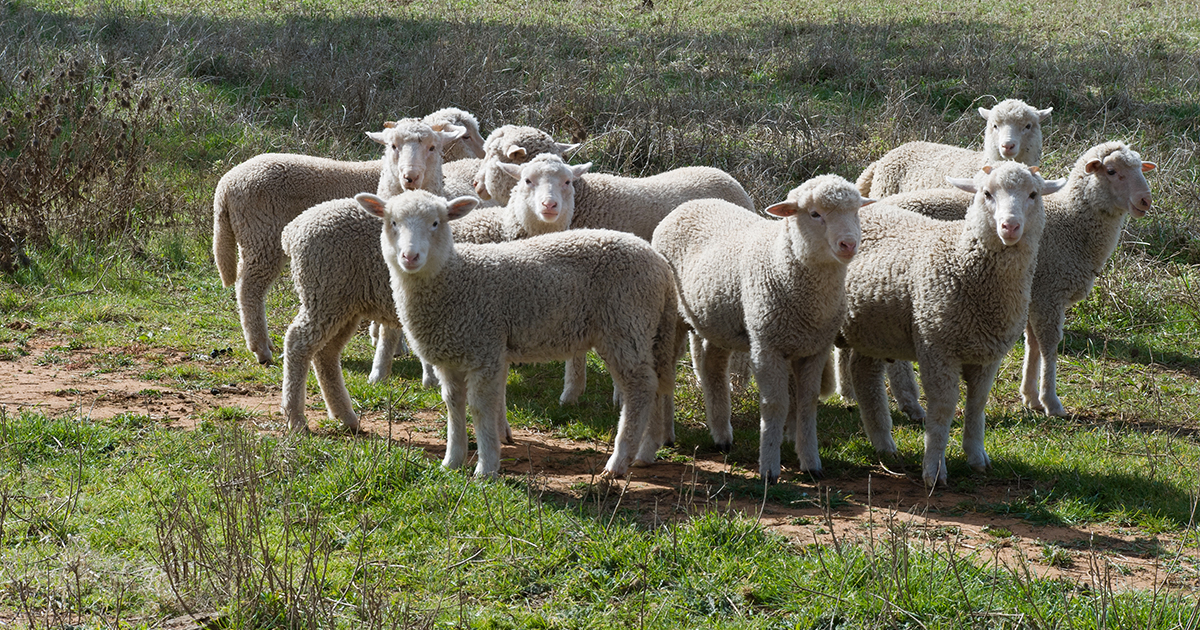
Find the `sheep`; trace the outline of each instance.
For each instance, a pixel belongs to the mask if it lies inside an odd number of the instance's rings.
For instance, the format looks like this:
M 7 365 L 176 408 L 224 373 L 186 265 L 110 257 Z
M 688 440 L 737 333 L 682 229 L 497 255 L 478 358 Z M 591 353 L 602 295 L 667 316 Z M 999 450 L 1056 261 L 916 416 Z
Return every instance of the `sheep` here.
M 1116 248 L 1126 215 L 1141 218 L 1151 209 L 1152 197 L 1144 173 L 1157 168 L 1155 163 L 1142 161 L 1141 156 L 1122 142 L 1106 142 L 1090 148 L 1076 160 L 1063 190 L 1044 198 L 1046 222 L 1042 240 L 1045 245 L 1038 256 L 1025 335 L 1025 349 L 1021 390 L 1024 405 L 1052 416 L 1068 416 L 1056 392 L 1057 348 L 1062 338 L 1066 311 L 1070 306 L 1084 298 Z M 952 220 L 962 217 L 970 200 L 959 195 L 941 194 L 929 199 L 922 193 L 910 193 L 889 198 L 889 202 L 897 206 L 915 210 L 937 219 Z M 914 381 L 906 389 L 916 390 Z
M 521 164 L 540 154 L 547 153 L 562 156 L 567 152 L 578 148 L 579 144 L 566 144 L 557 142 L 547 133 L 534 127 L 506 125 L 494 129 L 484 144 L 484 153 L 473 179 L 474 194 L 485 202 L 491 201 L 499 206 L 507 205 L 510 192 L 517 182 L 514 176 L 504 171 L 499 165 L 504 163 Z
M 945 450 L 958 398 L 960 373 L 967 383 L 963 444 L 969 466 L 981 472 L 991 466 L 983 444 L 984 406 L 1000 362 L 1025 327 L 1037 254 L 1045 222 L 1042 195 L 1060 190 L 1067 180 L 1043 181 L 1034 168 L 1011 161 L 984 167 L 974 180 L 950 178 L 954 186 L 975 194 L 964 221 L 943 222 L 892 206 L 886 198 L 861 212 L 863 245 L 846 273 L 848 314 L 839 336 L 840 345 L 850 347 L 850 370 L 864 428 L 877 453 L 893 458 L 897 452 L 891 433 L 891 422 L 884 386 L 883 360 L 919 361 L 928 406 L 922 476 L 928 486 L 946 483 Z
M 428 114 L 422 120 L 428 124 L 447 123 L 465 127 L 468 133 L 461 139 L 447 144 L 443 151 L 443 196 L 450 198 L 474 194 L 473 179 L 485 153 L 484 149 L 485 141 L 481 135 L 477 119 L 470 113 L 458 108 L 447 107 Z
M 466 457 L 465 406 L 471 405 L 478 446 L 477 475 L 493 475 L 499 471 L 500 431 L 505 413 L 505 385 L 509 363 L 555 360 L 594 346 L 625 395 L 614 450 L 605 467 L 605 476 L 623 476 L 630 466 L 652 463 L 664 423 L 669 422 L 674 383 L 675 292 L 670 267 L 646 242 L 627 234 L 603 230 L 571 230 L 513 242 L 482 245 L 454 244 L 450 222 L 472 209 L 477 202 L 473 196 L 447 200 L 418 190 L 387 200 L 365 193 L 356 196 L 363 208 L 384 221 L 379 239 L 389 270 L 398 315 L 418 356 L 436 365 L 447 407 L 448 447 L 443 466 L 460 467 Z
M 341 378 L 333 379 L 332 372 L 340 367 L 340 355 L 350 336 L 339 336 L 339 331 L 353 331 L 364 317 L 383 327 L 369 381 L 378 382 L 390 373 L 393 355 L 387 349 L 401 330 L 379 239 L 379 221 L 363 212 L 354 199 L 341 199 L 314 206 L 287 225 L 282 240 L 290 258 L 293 281 L 301 306 L 285 338 L 284 407 L 290 422 L 301 422 L 303 385 L 310 356 L 313 360 L 329 411 L 353 429 L 357 421 Z M 522 166 L 505 165 L 524 172 L 506 208 L 477 210 L 449 224 L 454 238 L 477 243 L 497 242 L 527 237 L 522 221 L 529 223 L 534 234 L 547 224 L 540 218 L 522 218 L 552 208 L 568 221 L 574 207 L 572 181 L 588 169 L 591 164 L 568 166 L 558 156 L 545 154 Z M 423 361 L 423 374 L 438 385 L 433 367 Z
M 219 180 L 214 193 L 213 256 L 223 284 L 228 287 L 235 284 L 241 323 L 247 347 L 261 364 L 267 365 L 273 361 L 273 350 L 266 323 L 265 295 L 282 270 L 284 257 L 279 238 L 285 225 L 308 208 L 328 200 L 350 197 L 365 190 L 379 189 L 382 184 L 383 160 L 361 162 L 341 161 L 296 154 L 267 153 L 256 156 L 232 168 Z M 463 132 L 452 133 L 460 127 L 445 127 L 436 133 L 443 143 L 460 138 Z M 435 183 L 432 177 L 426 180 L 431 186 Z
M 1041 123 L 1048 119 L 1053 108 L 1037 109 L 1017 99 L 1006 99 L 991 109 L 980 107 L 977 112 L 987 120 L 984 138 L 984 149 L 979 152 L 948 145 L 919 141 L 906 143 L 890 151 L 866 168 L 855 183 L 862 195 L 878 199 L 903 192 L 947 187 L 945 176 L 971 177 L 982 165 L 1013 161 L 1036 167 L 1041 161 L 1042 141 Z
M 728 364 L 730 351 L 748 351 L 760 394 L 761 422 L 759 472 L 769 484 L 780 479 L 780 447 L 787 418 L 793 413 L 798 425 L 794 438 L 801 471 L 819 475 L 822 469 L 816 437 L 816 411 L 824 366 L 845 315 L 845 276 L 860 241 L 859 208 L 874 202 L 863 198 L 849 181 L 833 174 L 813 178 L 791 191 L 785 201 L 766 207 L 767 213 L 785 220 L 771 221 L 729 201 L 713 199 L 689 201 L 677 207 L 655 228 L 652 244 L 670 263 L 676 275 L 680 315 L 703 341 L 693 346 L 711 434 L 720 449 L 727 452 L 732 442 Z M 794 396 L 789 406 L 789 381 L 794 377 Z

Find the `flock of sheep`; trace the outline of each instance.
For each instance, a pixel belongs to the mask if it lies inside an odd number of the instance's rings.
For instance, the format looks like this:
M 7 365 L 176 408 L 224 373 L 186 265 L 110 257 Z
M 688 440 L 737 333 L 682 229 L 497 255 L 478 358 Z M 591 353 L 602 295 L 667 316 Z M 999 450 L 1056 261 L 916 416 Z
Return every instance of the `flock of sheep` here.
M 404 337 L 423 364 L 425 386 L 440 384 L 447 411 L 446 467 L 460 467 L 467 459 L 466 408 L 471 409 L 478 448 L 477 475 L 499 472 L 501 442 L 513 441 L 504 413 L 508 365 L 566 359 L 562 404 L 575 402 L 585 386 L 586 351 L 596 350 L 612 376 L 621 417 L 606 476 L 653 463 L 658 448 L 674 440 L 674 372 L 688 340 L 712 438 L 723 451 L 731 447 L 729 363 L 733 353 L 745 353 L 760 394 L 759 474 L 770 483 L 780 479 L 782 440 L 793 441 L 801 472 L 821 473 L 816 421 L 818 401 L 834 392 L 859 404 L 864 429 L 879 455 L 895 457 L 885 377 L 903 413 L 925 422 L 924 481 L 930 486 L 946 483 L 945 453 L 962 377 L 967 386 L 962 449 L 977 471 L 991 466 L 983 444 L 985 402 L 1002 359 L 1024 331 L 1026 346 L 1022 392 L 1026 405 L 1055 416 L 1066 413 L 1055 392 L 1055 363 L 1067 307 L 1083 298 L 1115 249 L 1126 214 L 1142 217 L 1152 204 L 1144 173 L 1156 167 L 1119 141 L 1097 145 L 1080 156 L 1067 179 L 1045 181 L 1037 169 L 1042 147 L 1041 123 L 1051 114 L 1011 98 L 979 113 L 987 120 L 983 152 L 917 141 L 900 146 L 869 166 L 854 184 L 833 174 L 812 178 L 760 213 L 736 179 L 713 167 L 687 167 L 640 179 L 590 172 L 591 164 L 570 165 L 562 157 L 573 148 L 532 127 L 502 126 L 483 139 L 475 117 L 455 107 L 391 123 L 369 136 L 385 148 L 381 161 L 346 162 L 293 154 L 263 154 L 234 167 L 219 181 L 214 198 L 214 257 L 224 284 L 235 284 L 246 345 L 264 365 L 274 358 L 266 325 L 265 296 L 288 256 L 300 308 L 284 338 L 282 409 L 292 430 L 306 431 L 304 397 L 308 363 L 313 364 L 329 415 L 355 430 L 359 424 L 339 366 L 342 349 L 366 319 L 376 346 L 370 382 L 388 378 L 393 357 L 406 351 Z M 919 362 L 928 411 L 921 407 L 912 360 Z

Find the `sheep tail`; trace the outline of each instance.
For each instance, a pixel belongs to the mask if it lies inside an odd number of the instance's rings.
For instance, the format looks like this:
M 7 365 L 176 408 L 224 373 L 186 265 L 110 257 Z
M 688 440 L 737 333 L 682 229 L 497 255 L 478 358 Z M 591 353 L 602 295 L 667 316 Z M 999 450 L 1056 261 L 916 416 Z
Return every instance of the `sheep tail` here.
M 235 283 L 237 276 L 237 246 L 236 237 L 232 228 L 226 202 L 225 188 L 219 182 L 214 199 L 213 208 L 214 212 L 213 229 L 213 257 L 221 278 L 223 285 L 227 287 Z

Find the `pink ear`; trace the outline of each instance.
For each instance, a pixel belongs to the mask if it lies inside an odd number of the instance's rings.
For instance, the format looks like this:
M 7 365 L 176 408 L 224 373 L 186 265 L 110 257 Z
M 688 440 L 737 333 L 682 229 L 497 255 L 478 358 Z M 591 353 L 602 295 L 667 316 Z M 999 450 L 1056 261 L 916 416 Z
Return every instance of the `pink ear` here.
M 993 166 L 989 165 L 984 165 L 981 170 L 986 174 L 990 174 L 993 169 Z
M 1098 159 L 1093 159 L 1088 162 L 1085 166 L 1085 172 L 1089 174 L 1094 173 L 1102 167 L 1102 162 Z
M 386 202 L 381 198 L 373 194 L 363 192 L 355 196 L 356 200 L 362 208 L 374 216 L 382 218 L 385 213 Z
M 793 216 L 799 211 L 798 205 L 794 202 L 789 200 L 777 203 L 767 207 L 764 211 L 769 214 L 782 218 Z
M 1147 172 L 1155 169 L 1157 165 L 1152 162 L 1143 162 L 1141 168 L 1142 172 Z
M 447 205 L 448 211 L 448 219 L 453 220 L 458 219 L 466 215 L 474 209 L 478 205 L 479 201 L 476 197 L 468 196 L 461 196 L 448 201 Z
M 1037 174 L 1040 170 L 1039 166 L 1034 165 L 1036 166 L 1030 166 L 1029 169 L 1030 173 L 1035 174 Z
M 526 149 L 522 147 L 518 146 L 510 146 L 506 152 L 506 156 L 511 159 L 518 159 L 526 157 Z

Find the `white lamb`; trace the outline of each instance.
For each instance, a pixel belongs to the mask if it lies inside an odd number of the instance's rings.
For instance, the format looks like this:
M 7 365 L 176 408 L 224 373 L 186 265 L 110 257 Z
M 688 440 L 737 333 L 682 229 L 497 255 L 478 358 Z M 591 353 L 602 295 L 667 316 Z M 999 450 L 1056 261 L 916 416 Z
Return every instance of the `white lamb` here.
M 992 167 L 984 167 L 975 180 L 953 179 L 952 184 L 975 194 L 964 221 L 943 222 L 892 206 L 884 199 L 861 212 L 863 242 L 847 274 L 848 315 L 840 336 L 851 349 L 851 373 L 865 431 L 877 452 L 890 457 L 896 455 L 884 382 L 884 360 L 918 361 L 929 408 L 925 422 L 924 482 L 931 486 L 946 482 L 945 451 L 958 398 L 960 374 L 967 383 L 963 444 L 968 463 L 977 471 L 991 467 L 983 442 L 985 401 L 1001 361 L 1025 327 L 1037 253 L 1046 219 L 1041 196 L 1061 189 L 1066 180 L 1044 182 L 1033 167 L 1008 161 Z
M 785 219 L 774 222 L 727 201 L 708 199 L 686 202 L 669 214 L 654 231 L 652 244 L 671 264 L 677 278 L 680 315 L 703 340 L 693 346 L 711 433 L 719 448 L 727 451 L 732 442 L 728 362 L 731 351 L 748 351 L 761 396 L 760 475 L 772 484 L 781 476 L 780 447 L 788 414 L 796 418 L 795 447 L 802 471 L 820 475 L 822 468 L 817 446 L 816 413 L 823 369 L 846 312 L 845 285 L 847 266 L 857 250 L 861 235 L 858 210 L 873 201 L 862 197 L 851 183 L 833 174 L 809 180 L 789 193 L 787 200 L 767 207 L 766 213 Z M 789 381 L 796 386 L 789 404 Z
M 522 164 L 538 155 L 546 153 L 562 156 L 568 151 L 576 149 L 579 145 L 556 142 L 548 133 L 532 127 L 505 125 L 495 129 L 488 137 L 484 145 L 484 154 L 472 179 L 474 194 L 486 202 L 490 201 L 500 206 L 507 205 L 510 192 L 517 183 L 515 176 L 505 171 L 500 165 L 505 163 L 512 164 Z
M 393 355 L 384 349 L 394 342 L 389 336 L 401 334 L 379 237 L 380 221 L 362 210 L 353 198 L 330 201 L 313 207 L 287 225 L 282 236 L 283 246 L 291 260 L 291 275 L 301 306 L 285 337 L 285 355 L 283 381 L 283 409 L 293 427 L 303 424 L 303 395 L 308 363 L 311 358 L 331 417 L 341 418 L 348 427 L 358 425 L 340 371 L 341 352 L 363 318 L 383 325 L 383 339 L 378 343 L 369 382 L 379 382 L 390 374 Z M 540 218 L 526 218 L 538 211 L 553 208 L 568 221 L 574 206 L 572 181 L 585 171 L 588 165 L 570 166 L 554 155 L 544 155 L 519 168 L 525 173 L 506 207 L 481 209 L 449 224 L 454 235 L 486 243 L 524 237 L 522 225 L 527 222 L 536 233 L 546 223 Z M 431 365 L 422 364 L 433 385 L 438 383 Z
M 613 452 L 605 467 L 605 475 L 623 475 L 629 466 L 652 462 L 669 412 L 674 384 L 675 295 L 670 267 L 645 241 L 613 231 L 571 230 L 518 241 L 488 245 L 454 244 L 449 221 L 472 209 L 478 200 L 471 196 L 448 201 L 424 192 L 407 192 L 388 201 L 366 193 L 356 197 L 364 208 L 383 219 L 381 241 L 399 316 L 418 356 L 437 366 L 448 417 L 448 446 L 444 466 L 461 467 L 466 457 L 465 406 L 471 406 L 479 452 L 476 475 L 492 475 L 500 469 L 500 438 L 505 416 L 505 388 L 509 363 L 556 360 L 595 347 L 625 396 Z
M 230 169 L 219 181 L 214 193 L 213 252 L 215 262 L 225 287 L 235 284 L 242 328 L 247 346 L 261 364 L 271 364 L 273 350 L 266 323 L 265 296 L 270 286 L 278 277 L 285 261 L 279 238 L 285 225 L 308 208 L 328 200 L 350 197 L 365 190 L 389 193 L 384 187 L 383 159 L 364 162 L 342 161 L 296 154 L 267 153 L 256 156 Z M 464 129 L 446 124 L 437 124 L 437 139 L 444 145 L 462 138 Z M 393 167 L 409 171 L 419 170 L 424 181 L 432 185 L 435 179 L 423 177 L 428 152 L 412 151 L 411 155 L 421 160 Z M 430 126 L 429 139 L 435 133 Z
M 1107 142 L 1090 148 L 1077 159 L 1063 190 L 1044 197 L 1046 224 L 1033 282 L 1028 322 L 1025 331 L 1026 346 L 1021 390 L 1024 404 L 1053 416 L 1068 415 L 1056 393 L 1056 364 L 1067 308 L 1085 297 L 1117 246 L 1126 216 L 1143 217 L 1152 207 L 1152 197 L 1144 173 L 1154 169 L 1155 163 L 1142 161 L 1140 155 L 1121 142 Z M 963 216 L 970 199 L 947 194 L 930 197 L 925 193 L 909 193 L 889 198 L 889 203 L 944 220 L 958 219 Z M 914 383 L 900 389 L 916 389 Z M 895 388 L 897 379 L 890 373 Z
M 866 168 L 855 183 L 862 195 L 878 199 L 903 192 L 947 187 L 945 177 L 971 177 L 984 165 L 1013 161 L 1031 166 L 1039 165 L 1042 152 L 1042 138 L 1041 123 L 1051 115 L 1052 108 L 1038 110 L 1017 99 L 1006 99 L 991 109 L 980 107 L 977 112 L 987 121 L 984 137 L 984 149 L 978 152 L 954 146 L 920 141 L 906 143 L 890 151 Z

